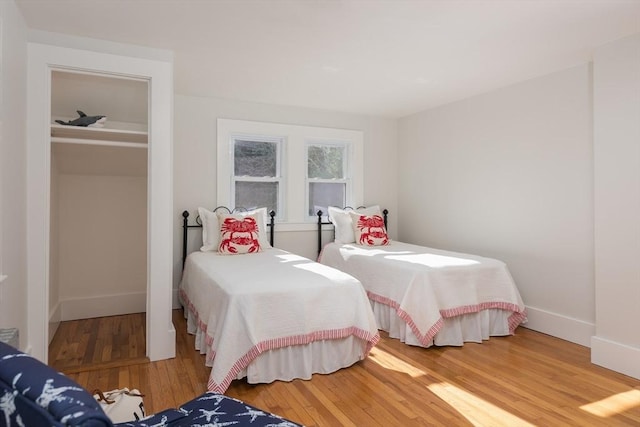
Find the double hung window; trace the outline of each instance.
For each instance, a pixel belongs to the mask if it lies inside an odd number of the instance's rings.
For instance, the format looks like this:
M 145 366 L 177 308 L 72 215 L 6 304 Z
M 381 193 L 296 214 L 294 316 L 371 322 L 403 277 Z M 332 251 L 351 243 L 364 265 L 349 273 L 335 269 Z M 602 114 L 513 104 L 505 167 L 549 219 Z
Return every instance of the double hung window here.
M 249 137 L 245 136 L 233 136 L 232 141 L 233 170 L 231 179 L 232 185 L 232 193 L 234 197 L 234 206 L 249 208 L 265 207 L 276 212 L 280 212 L 280 205 L 279 200 L 282 177 L 281 170 L 281 155 L 283 142 L 282 138 L 277 138 L 262 136 Z
M 347 196 L 350 192 L 349 184 L 350 180 L 348 165 L 349 156 L 348 143 L 337 143 L 307 142 L 307 214 L 311 217 L 315 217 L 320 209 L 326 217 L 329 206 L 344 207 L 347 203 Z
M 326 216 L 328 206 L 355 206 L 362 204 L 363 186 L 363 132 L 359 131 L 228 119 L 217 119 L 217 205 L 243 208 L 265 207 L 276 212 L 279 231 L 312 230 L 317 217 L 316 212 L 321 209 Z

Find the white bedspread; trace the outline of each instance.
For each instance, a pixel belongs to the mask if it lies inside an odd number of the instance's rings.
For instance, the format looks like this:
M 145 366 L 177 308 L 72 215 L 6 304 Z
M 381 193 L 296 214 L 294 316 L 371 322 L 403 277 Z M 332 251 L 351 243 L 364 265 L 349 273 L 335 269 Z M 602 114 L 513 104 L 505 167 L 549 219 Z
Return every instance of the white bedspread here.
M 370 247 L 351 244 L 341 244 L 333 242 L 325 246 L 318 261 L 348 273 L 360 280 L 371 300 L 392 307 L 400 318 L 409 326 L 421 345 L 428 347 L 443 325 L 443 319 L 490 309 L 499 309 L 511 312 L 508 321 L 510 334 L 526 319 L 525 307 L 506 265 L 499 260 L 423 247 L 399 242 L 392 242 L 387 246 Z
M 269 249 L 260 253 L 241 255 L 221 255 L 215 252 L 194 252 L 187 258 L 180 288 L 180 300 L 197 319 L 197 326 L 204 334 L 204 342 L 196 342 L 196 347 L 206 354 L 207 362 L 212 368 L 208 384 L 208 390 L 223 393 L 234 378 L 263 352 L 288 346 L 306 344 L 322 340 L 341 339 L 352 335 L 369 343 L 360 358 L 364 358 L 380 338 L 368 299 L 360 283 L 349 275 L 307 259 L 278 249 Z

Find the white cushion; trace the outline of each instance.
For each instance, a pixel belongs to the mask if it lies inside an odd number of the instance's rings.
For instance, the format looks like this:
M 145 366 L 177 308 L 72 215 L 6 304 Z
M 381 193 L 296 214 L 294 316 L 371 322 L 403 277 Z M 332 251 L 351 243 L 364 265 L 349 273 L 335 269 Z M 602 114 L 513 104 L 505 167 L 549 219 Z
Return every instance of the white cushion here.
M 268 237 L 267 228 L 267 224 L 269 224 L 269 220 L 268 211 L 266 207 L 262 207 L 245 212 L 240 212 L 237 214 L 244 215 L 252 215 L 254 214 L 258 216 L 259 238 L 260 244 L 263 249 L 271 248 Z
M 203 228 L 202 233 L 203 246 L 199 249 L 204 252 L 211 251 L 217 251 L 218 249 L 220 237 L 220 229 L 217 214 L 202 207 L 198 207 L 198 214 L 202 223 Z

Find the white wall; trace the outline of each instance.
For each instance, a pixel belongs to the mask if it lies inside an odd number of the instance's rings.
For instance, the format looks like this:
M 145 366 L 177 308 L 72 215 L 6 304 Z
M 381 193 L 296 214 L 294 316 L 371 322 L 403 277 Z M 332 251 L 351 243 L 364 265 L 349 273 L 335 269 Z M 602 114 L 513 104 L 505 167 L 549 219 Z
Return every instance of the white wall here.
M 26 72 L 27 60 L 26 29 L 23 19 L 13 1 L 0 1 L 1 46 L 0 59 L 1 67 L 0 92 L 0 275 L 7 275 L 6 279 L 0 283 L 0 327 L 18 327 L 20 331 L 20 346 L 24 350 L 28 339 L 28 323 L 26 305 L 27 298 L 26 289 L 27 276 L 26 259 L 26 127 L 25 123 L 26 109 Z
M 147 261 L 147 176 L 60 175 L 58 179 L 58 223 L 51 225 L 52 232 L 57 227 L 58 242 L 52 253 L 57 253 L 58 263 L 58 274 L 61 320 L 67 320 L 141 312 L 146 311 Z
M 596 333 L 592 341 L 592 362 L 640 378 L 640 313 L 638 309 L 640 299 L 640 34 L 599 47 L 594 58 L 594 144 L 595 166 L 595 233 Z
M 175 223 L 174 248 L 174 288 L 178 286 L 181 275 L 182 239 L 181 216 L 182 210 L 190 210 L 192 222 L 196 215 L 195 211 L 198 206 L 212 208 L 216 207 L 216 119 L 222 118 L 359 130 L 364 131 L 364 201 L 368 204 L 380 204 L 395 213 L 397 209 L 397 126 L 395 120 L 319 110 L 260 104 L 211 98 L 190 97 L 177 95 L 175 99 L 174 170 L 174 211 Z M 276 227 L 275 243 L 277 247 L 311 258 L 317 256 L 315 232 L 278 232 Z M 199 246 L 200 237 L 197 232 L 190 232 L 191 250 Z M 390 232 L 393 238 L 396 229 L 397 217 L 390 217 Z
M 591 102 L 591 73 L 589 65 L 582 65 L 401 119 L 399 126 L 399 239 L 450 250 L 472 253 L 500 259 L 507 263 L 528 309 L 529 318 L 528 327 L 588 346 L 595 324 L 593 237 L 593 176 Z

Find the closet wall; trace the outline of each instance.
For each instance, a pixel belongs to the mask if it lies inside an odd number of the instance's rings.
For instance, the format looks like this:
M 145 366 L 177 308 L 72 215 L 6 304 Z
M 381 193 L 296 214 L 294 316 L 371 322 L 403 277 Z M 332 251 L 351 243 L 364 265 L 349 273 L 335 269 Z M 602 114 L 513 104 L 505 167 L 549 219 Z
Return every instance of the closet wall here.
M 50 339 L 60 321 L 146 311 L 147 263 L 147 160 L 148 81 L 65 71 L 53 71 L 51 83 L 51 183 L 49 291 Z M 107 121 L 102 128 L 87 128 L 58 125 L 53 120 L 59 119 L 65 122 L 78 117 L 76 110 L 80 110 L 89 115 L 107 115 Z

